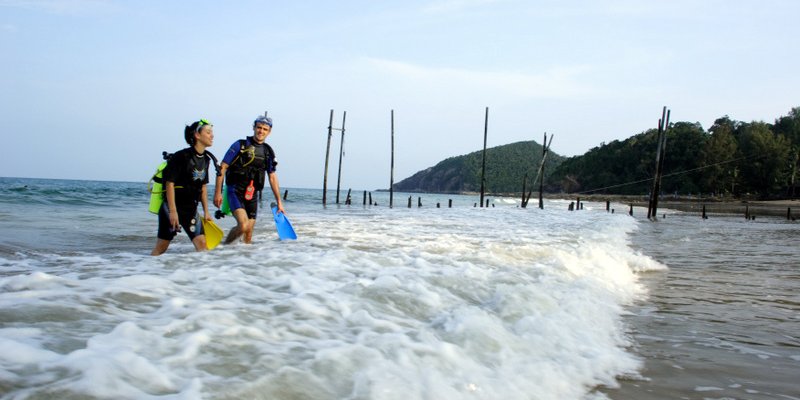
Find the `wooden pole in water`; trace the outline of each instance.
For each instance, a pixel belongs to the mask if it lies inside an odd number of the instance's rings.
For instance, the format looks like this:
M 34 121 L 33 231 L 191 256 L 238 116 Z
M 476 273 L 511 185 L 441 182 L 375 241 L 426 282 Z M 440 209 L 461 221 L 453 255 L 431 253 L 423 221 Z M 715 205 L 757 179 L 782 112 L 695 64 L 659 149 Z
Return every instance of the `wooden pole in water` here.
M 284 192 L 283 199 L 284 200 L 286 200 L 288 195 L 288 190 L 287 188 Z
M 629 215 L 632 216 L 633 216 L 633 204 L 630 204 Z
M 526 188 L 527 178 L 527 174 L 525 174 L 523 179 L 522 192 L 521 204 L 521 208 L 526 208 L 527 204 L 526 197 Z
M 409 196 L 408 199 L 408 208 L 411 208 L 412 206 L 412 197 L 414 196 Z
M 448 199 L 448 208 L 452 208 L 452 199 Z
M 328 129 L 328 135 L 326 152 L 324 173 L 323 188 L 323 196 L 322 200 L 323 206 L 326 205 L 327 191 L 327 184 L 328 170 L 329 160 L 330 146 L 332 135 L 332 128 L 334 110 L 331 108 L 330 115 L 330 119 Z
M 648 209 L 648 218 L 655 220 L 657 217 L 658 200 L 661 187 L 661 180 L 663 173 L 663 165 L 666 149 L 666 139 L 670 115 L 671 110 L 667 110 L 665 105 L 662 110 L 662 119 L 659 120 L 657 143 L 656 164 L 654 179 Z
M 481 182 L 480 193 L 480 199 L 481 207 L 483 207 L 485 191 L 485 175 L 486 157 L 486 153 L 488 130 L 488 107 L 485 108 L 485 118 L 484 141 L 482 157 Z
M 539 195 L 539 208 L 543 209 L 543 186 L 544 174 L 545 162 L 551 143 L 552 145 L 553 136 L 551 133 L 549 144 L 547 138 L 547 134 L 545 131 L 544 138 L 543 151 L 539 174 L 540 178 Z
M 343 116 L 343 121 L 341 129 L 341 136 L 340 149 L 339 160 L 338 171 L 337 186 L 336 199 L 336 203 L 339 204 L 339 197 L 341 177 L 343 150 L 344 143 L 345 127 L 346 111 L 344 111 Z
M 702 209 L 702 219 L 708 219 L 706 212 L 706 206 L 707 205 L 703 204 Z
M 363 205 L 366 206 L 367 202 L 367 193 L 366 189 L 363 193 Z
M 390 195 L 389 202 L 389 207 L 392 208 L 393 206 L 393 183 L 394 161 L 394 112 L 395 111 L 391 110 L 391 154 L 390 177 L 390 184 L 389 191 Z

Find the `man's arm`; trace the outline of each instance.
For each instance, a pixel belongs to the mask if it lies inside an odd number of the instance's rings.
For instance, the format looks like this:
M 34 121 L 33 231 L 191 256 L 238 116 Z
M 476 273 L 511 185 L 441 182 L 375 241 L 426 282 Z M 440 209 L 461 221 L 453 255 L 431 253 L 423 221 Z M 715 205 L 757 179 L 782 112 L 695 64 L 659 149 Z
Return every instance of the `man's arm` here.
M 283 209 L 282 202 L 280 194 L 280 189 L 277 174 L 274 172 L 268 174 L 269 183 L 276 201 L 277 205 L 278 212 L 285 213 L 285 210 Z
M 218 208 L 220 208 L 223 200 L 222 191 L 224 180 L 228 166 L 224 161 L 220 165 L 220 174 L 216 177 L 215 184 L 215 191 L 213 203 Z

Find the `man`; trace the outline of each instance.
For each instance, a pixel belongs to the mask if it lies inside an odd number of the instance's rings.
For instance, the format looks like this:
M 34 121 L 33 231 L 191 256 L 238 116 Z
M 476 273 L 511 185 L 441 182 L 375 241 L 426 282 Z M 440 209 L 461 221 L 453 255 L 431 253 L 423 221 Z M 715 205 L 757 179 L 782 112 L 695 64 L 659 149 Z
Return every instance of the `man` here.
M 156 244 L 151 254 L 155 256 L 163 254 L 182 227 L 194 245 L 197 251 L 206 251 L 207 247 L 203 229 L 202 220 L 198 219 L 197 206 L 199 201 L 202 205 L 205 220 L 211 220 L 211 215 L 208 210 L 207 193 L 209 158 L 213 158 L 210 152 L 206 152 L 206 148 L 211 146 L 213 142 L 213 126 L 204 118 L 186 127 L 184 133 L 185 141 L 191 146 L 173 154 L 169 159 L 163 171 L 163 180 L 165 184 L 165 193 L 166 200 L 159 209 L 159 225 Z
M 214 203 L 217 207 L 221 206 L 223 198 L 222 194 L 223 178 L 227 184 L 228 203 L 238 225 L 230 231 L 225 243 L 230 243 L 241 237 L 245 243 L 251 243 L 253 231 L 257 215 L 258 201 L 256 192 L 262 191 L 267 178 L 274 196 L 279 214 L 284 212 L 276 170 L 276 163 L 274 151 L 265 141 L 270 134 L 273 126 L 272 119 L 265 116 L 258 116 L 253 123 L 253 136 L 234 142 L 227 152 L 221 163 L 221 175 L 217 176 Z

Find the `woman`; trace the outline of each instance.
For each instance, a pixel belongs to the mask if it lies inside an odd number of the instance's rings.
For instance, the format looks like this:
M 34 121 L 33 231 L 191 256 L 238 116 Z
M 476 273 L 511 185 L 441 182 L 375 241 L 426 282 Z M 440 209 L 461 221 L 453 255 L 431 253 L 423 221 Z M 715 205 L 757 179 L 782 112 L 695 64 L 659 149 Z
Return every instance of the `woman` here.
M 213 144 L 213 126 L 204 118 L 186 127 L 184 133 L 186 142 L 191 146 L 171 155 L 163 172 L 163 180 L 165 184 L 165 201 L 159 210 L 159 224 L 156 244 L 151 254 L 155 256 L 162 254 L 166 251 L 171 241 L 175 237 L 182 227 L 194 245 L 197 251 L 205 251 L 207 248 L 202 221 L 198 218 L 197 209 L 198 202 L 202 204 L 205 220 L 211 220 L 211 215 L 208 210 L 207 197 L 208 170 L 212 160 L 216 163 L 213 155 L 205 150 Z

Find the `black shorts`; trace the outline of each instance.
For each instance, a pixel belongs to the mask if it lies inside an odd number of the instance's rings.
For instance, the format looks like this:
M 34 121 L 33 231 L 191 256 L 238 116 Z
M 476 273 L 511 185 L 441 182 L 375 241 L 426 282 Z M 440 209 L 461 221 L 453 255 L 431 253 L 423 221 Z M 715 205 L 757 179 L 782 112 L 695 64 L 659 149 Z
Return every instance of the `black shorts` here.
M 178 216 L 180 225 L 191 240 L 200 235 L 204 234 L 202 222 L 197 213 L 197 205 L 193 207 L 178 207 Z M 164 240 L 171 241 L 177 235 L 178 231 L 173 230 L 169 218 L 169 214 L 167 202 L 165 200 L 158 213 L 159 223 L 157 237 Z
M 228 203 L 231 211 L 241 208 L 245 210 L 249 219 L 256 219 L 258 207 L 258 195 L 256 192 L 251 200 L 245 200 L 245 196 L 246 186 L 242 185 L 237 185 L 233 186 L 228 186 Z

